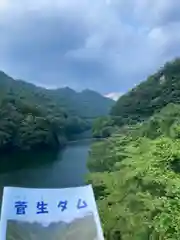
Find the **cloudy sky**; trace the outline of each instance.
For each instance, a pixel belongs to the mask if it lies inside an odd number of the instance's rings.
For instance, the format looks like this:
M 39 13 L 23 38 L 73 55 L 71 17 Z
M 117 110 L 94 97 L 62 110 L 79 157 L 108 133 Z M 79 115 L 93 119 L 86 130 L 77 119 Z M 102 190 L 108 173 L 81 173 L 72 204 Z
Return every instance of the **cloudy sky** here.
M 124 93 L 144 79 L 151 73 L 155 71 L 166 61 L 180 55 L 180 0 L 0 0 L 0 68 L 11 76 L 25 80 L 49 88 L 69 86 L 77 90 L 88 88 L 96 90 L 104 94 L 114 92 Z

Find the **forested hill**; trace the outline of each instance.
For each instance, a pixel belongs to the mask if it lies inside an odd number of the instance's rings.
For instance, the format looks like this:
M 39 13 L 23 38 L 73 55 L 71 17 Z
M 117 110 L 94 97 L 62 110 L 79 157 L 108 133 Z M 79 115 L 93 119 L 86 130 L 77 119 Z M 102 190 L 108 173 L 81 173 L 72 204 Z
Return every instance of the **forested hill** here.
M 29 96 L 33 101 L 33 97 L 36 103 L 37 97 L 42 99 L 49 98 L 53 101 L 57 103 L 63 109 L 70 114 L 74 114 L 80 117 L 85 118 L 93 118 L 107 115 L 114 104 L 114 100 L 107 98 L 96 92 L 88 89 L 81 92 L 77 92 L 72 89 L 68 87 L 52 90 L 48 90 L 20 80 L 15 80 L 4 73 L 4 72 L 0 71 L 0 93 L 5 95 L 10 92 L 18 95 L 19 96 L 24 98 Z
M 90 128 L 90 124 L 87 118 L 94 118 L 101 115 L 106 115 L 113 103 L 113 101 L 106 99 L 99 94 L 88 90 L 79 94 L 69 88 L 53 90 L 48 90 L 20 80 L 15 80 L 7 75 L 3 72 L 0 72 L 0 150 L 27 149 L 43 147 L 47 146 L 56 147 L 63 144 L 74 135 L 79 134 Z M 93 102 L 93 98 L 94 94 L 98 100 L 98 102 Z
M 126 94 L 119 98 L 119 99 L 112 109 L 111 114 L 115 116 L 119 116 L 119 118 L 116 118 L 118 125 L 129 124 L 138 122 L 148 118 L 150 116 L 161 109 L 169 103 L 180 103 L 180 58 L 173 61 L 168 63 L 167 63 L 158 71 L 136 87 L 131 90 Z
M 108 98 L 107 98 L 96 92 L 91 90 L 85 90 L 81 92 L 77 92 L 67 87 L 63 88 L 49 91 L 52 97 L 57 98 L 57 99 L 61 105 L 71 112 L 74 113 L 83 118 L 90 119 L 96 118 L 97 117 L 104 116 L 108 115 L 111 109 L 114 104 L 114 101 Z
M 180 207 L 180 60 L 176 59 L 175 61 L 168 63 L 155 74 L 150 77 L 144 82 L 119 99 L 112 111 L 113 118 L 106 118 L 97 120 L 94 129 L 94 134 L 104 137 L 108 132 L 108 138 L 104 139 L 93 144 L 90 153 L 88 164 L 90 172 L 88 179 L 88 183 L 92 184 L 95 193 L 104 232 L 106 239 L 139 240 L 159 239 L 168 240 L 176 240 L 180 239 L 180 225 L 179 223 L 180 215 L 179 211 Z M 116 126 L 117 123 L 122 126 Z

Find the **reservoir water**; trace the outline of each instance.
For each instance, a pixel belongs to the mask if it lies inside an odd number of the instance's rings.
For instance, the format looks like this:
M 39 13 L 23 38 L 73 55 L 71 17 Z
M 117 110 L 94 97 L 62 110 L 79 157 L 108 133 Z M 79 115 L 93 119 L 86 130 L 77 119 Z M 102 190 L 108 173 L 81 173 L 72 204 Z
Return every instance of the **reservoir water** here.
M 5 186 L 33 187 L 34 188 L 59 188 L 80 186 L 85 184 L 85 178 L 88 171 L 86 165 L 89 151 L 92 141 L 86 140 L 88 141 L 81 141 L 69 144 L 65 149 L 59 151 L 59 153 L 54 153 L 48 152 L 28 154 L 16 156 L 12 154 L 11 159 L 1 159 L 1 162 L 3 162 L 3 167 L 0 168 L 0 187 L 1 189 Z M 15 162 L 15 158 L 19 158 L 18 161 L 18 166 Z

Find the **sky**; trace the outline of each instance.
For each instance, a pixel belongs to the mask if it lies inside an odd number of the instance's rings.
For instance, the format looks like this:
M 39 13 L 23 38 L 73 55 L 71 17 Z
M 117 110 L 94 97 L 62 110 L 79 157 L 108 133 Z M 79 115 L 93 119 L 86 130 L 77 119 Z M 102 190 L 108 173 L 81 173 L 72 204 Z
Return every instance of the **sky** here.
M 0 0 L 0 69 L 17 79 L 22 79 L 47 88 L 58 88 L 68 86 L 78 91 L 88 88 L 98 91 L 103 94 L 123 94 L 153 73 L 166 62 L 180 55 L 180 0 L 37 0 Z

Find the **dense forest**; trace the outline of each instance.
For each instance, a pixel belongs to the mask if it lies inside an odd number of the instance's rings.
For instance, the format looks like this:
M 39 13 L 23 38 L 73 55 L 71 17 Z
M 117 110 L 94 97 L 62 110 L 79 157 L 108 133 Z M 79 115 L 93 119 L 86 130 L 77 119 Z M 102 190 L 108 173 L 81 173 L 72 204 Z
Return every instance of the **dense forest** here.
M 112 119 L 110 119 L 103 125 L 102 120 L 95 123 L 94 129 L 97 133 L 99 125 L 102 133 L 103 127 L 107 128 L 108 123 L 116 128 L 109 138 L 99 141 L 92 146 L 88 163 L 90 173 L 87 179 L 87 183 L 92 183 L 97 201 L 104 231 L 106 239 L 138 240 L 160 239 L 167 240 L 179 239 L 180 233 L 179 215 L 180 203 L 180 105 L 178 104 L 180 100 L 180 60 L 176 59 L 175 61 L 168 63 L 156 73 L 124 96 L 122 96 L 112 110 Z
M 15 80 L 7 75 L 3 72 L 0 72 L 0 151 L 26 150 L 44 148 L 44 147 L 57 148 L 64 145 L 73 136 L 81 133 L 91 128 L 92 119 L 98 116 L 103 116 L 107 114 L 114 102 L 106 98 L 95 92 L 88 90 L 78 93 L 68 88 L 53 90 L 48 90 L 20 80 Z M 95 105 L 93 101 L 97 101 Z
M 104 116 L 108 115 L 111 109 L 114 104 L 114 100 L 105 97 L 94 91 L 90 90 L 84 90 L 81 92 L 77 92 L 67 87 L 65 88 L 58 89 L 56 90 L 48 91 L 55 100 L 58 101 L 61 106 L 66 109 L 72 114 L 78 115 L 80 117 L 84 119 L 93 120 L 98 117 Z
M 112 115 L 115 116 L 114 118 L 118 125 L 131 124 L 137 123 L 137 122 L 146 120 L 149 117 L 160 110 L 169 103 L 175 103 L 179 104 L 180 102 L 180 59 L 175 59 L 174 61 L 166 63 L 158 72 L 151 76 L 144 82 L 134 88 L 126 94 L 119 98 L 119 99 L 112 109 L 111 112 Z

